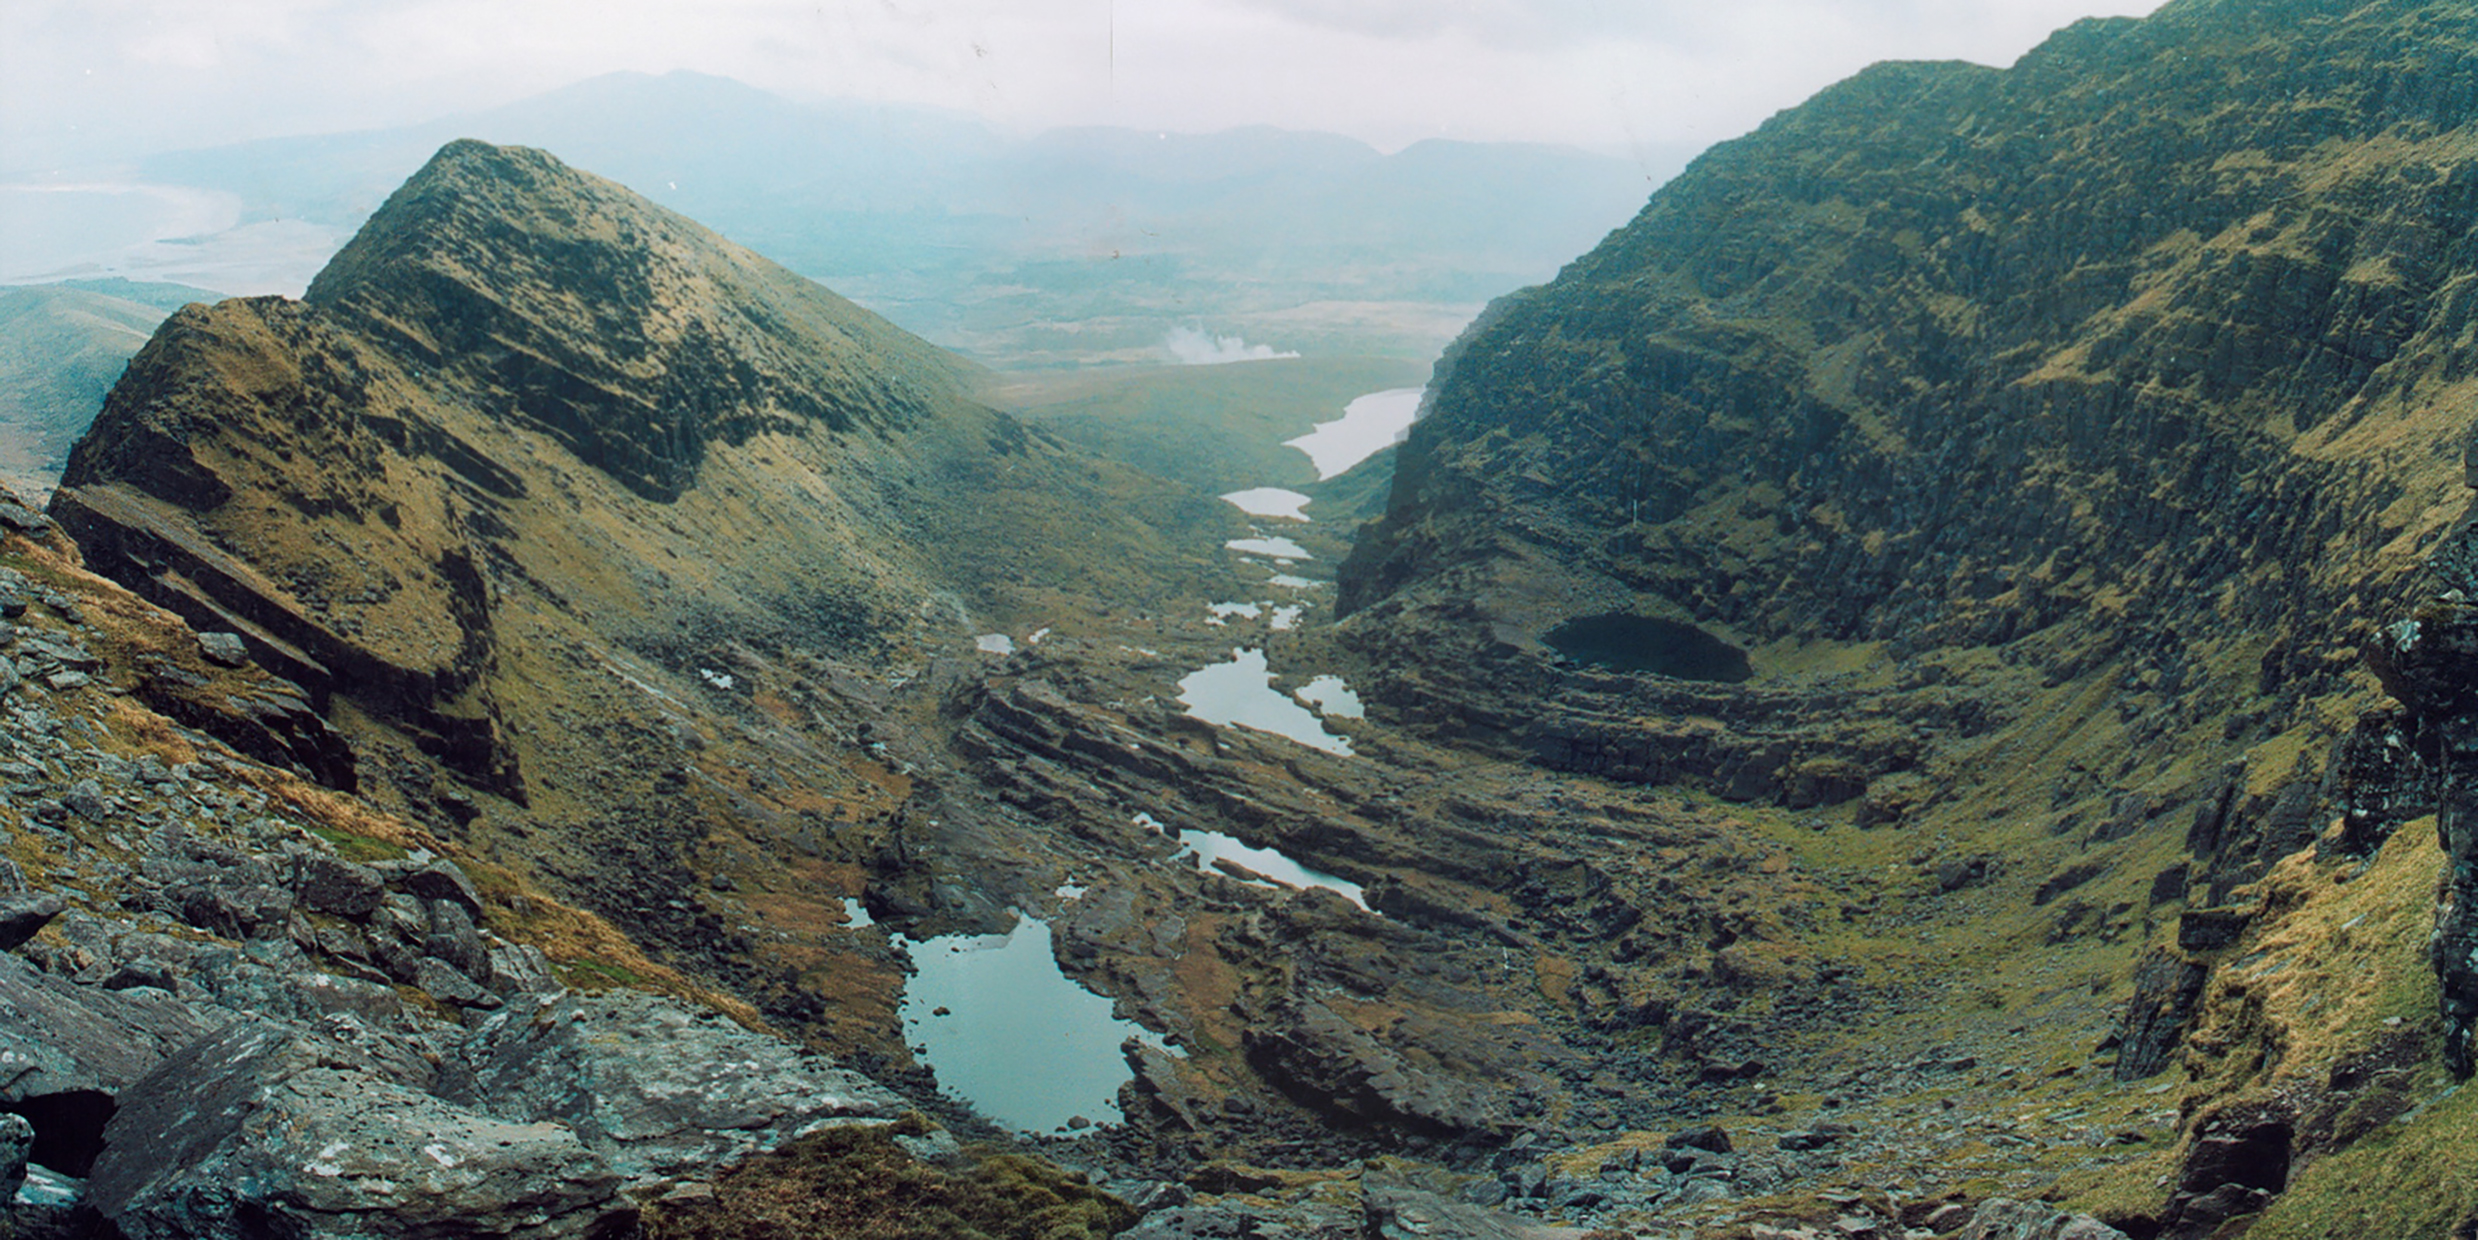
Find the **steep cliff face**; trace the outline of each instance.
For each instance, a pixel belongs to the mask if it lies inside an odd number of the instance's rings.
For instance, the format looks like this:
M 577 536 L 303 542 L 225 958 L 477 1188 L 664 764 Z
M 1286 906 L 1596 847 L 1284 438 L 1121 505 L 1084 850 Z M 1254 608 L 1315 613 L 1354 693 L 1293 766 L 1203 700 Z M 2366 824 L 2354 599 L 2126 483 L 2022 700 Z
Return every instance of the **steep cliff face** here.
M 2478 401 L 2477 27 L 2457 4 L 2175 1 L 2150 19 L 2079 22 L 2004 71 L 1957 64 L 1881 64 L 1709 154 L 1554 282 L 1501 299 L 1441 360 L 1398 467 L 1388 512 L 1343 567 L 1341 632 L 1391 716 L 1569 770 L 1893 828 L 1967 887 L 1974 855 L 2041 870 L 2050 944 L 2130 920 L 2148 941 L 2112 1065 L 2121 1079 L 2183 1069 L 2185 1140 L 2169 1202 L 2118 1216 L 2194 1237 L 2263 1207 L 2312 1164 L 2332 1160 L 2259 1234 L 2406 1216 L 2342 1197 L 2371 1119 L 2468 1070 L 2476 981 L 2467 815 L 2447 790 L 2465 760 L 2433 749 L 2466 731 L 2466 600 L 2416 600 L 2469 582 L 2462 456 Z M 2436 920 L 2433 836 L 2387 847 L 2387 832 L 2442 800 L 2445 904 Z M 2374 669 L 2407 703 L 2332 745 L 2382 694 L 2358 656 L 2381 622 Z M 2392 1151 L 2446 1149 L 2449 1130 L 2426 1123 Z M 1953 961 L 1967 971 L 2028 951 L 2014 947 Z M 2432 1212 L 2466 1216 L 2455 1189 Z
M 1441 362 L 1423 419 L 1403 449 L 1389 515 L 1344 571 L 1344 599 L 1365 648 L 1418 670 L 1401 691 L 1477 701 L 1487 717 L 1527 714 L 1576 677 L 1504 673 L 1551 660 L 1561 623 L 1613 612 L 1697 626 L 1757 652 L 1757 683 L 1804 686 L 1817 652 L 1855 648 L 1895 661 L 1973 647 L 2040 663 L 2050 682 L 2108 663 L 2164 683 L 2176 724 L 2270 694 L 2277 716 L 2339 686 L 2355 636 L 2333 625 L 2389 595 L 2453 515 L 2470 389 L 2478 167 L 2466 159 L 2473 32 L 2449 6 L 2182 3 L 2150 19 L 2077 23 L 2004 72 L 1959 64 L 1882 64 L 1714 150 L 1555 282 L 1504 299 Z M 1534 735 L 1550 756 L 1583 762 L 1591 744 Z M 1879 774 L 1906 759 L 1859 753 Z M 1500 700 L 1502 683 L 1542 687 Z
M 294 680 L 357 741 L 372 794 L 483 847 L 549 832 L 520 851 L 553 884 L 616 912 L 653 941 L 713 947 L 721 919 L 688 897 L 691 858 L 709 842 L 799 835 L 810 877 L 796 903 L 832 926 L 875 837 L 859 831 L 827 846 L 823 823 L 878 820 L 909 793 L 897 760 L 864 749 L 887 689 L 1052 591 L 1140 602 L 1192 572 L 1226 531 L 1220 504 L 1080 455 L 966 398 L 961 362 L 695 224 L 535 151 L 456 142 L 404 186 L 298 302 L 263 297 L 181 310 L 138 356 L 72 459 L 52 510 L 96 568 L 208 629 L 238 631 L 260 662 Z

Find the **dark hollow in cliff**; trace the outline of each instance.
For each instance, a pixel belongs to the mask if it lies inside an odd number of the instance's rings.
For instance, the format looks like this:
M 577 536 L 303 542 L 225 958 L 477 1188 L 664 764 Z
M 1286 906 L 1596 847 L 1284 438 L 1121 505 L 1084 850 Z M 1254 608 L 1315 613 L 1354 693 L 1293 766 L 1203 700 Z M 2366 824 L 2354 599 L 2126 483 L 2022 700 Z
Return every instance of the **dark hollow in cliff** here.
M 1543 634 L 1544 643 L 1570 658 L 1620 671 L 1650 673 L 1679 679 L 1731 683 L 1745 682 L 1752 674 L 1746 652 L 1700 628 L 1673 620 L 1622 613 L 1607 613 L 1570 620 Z

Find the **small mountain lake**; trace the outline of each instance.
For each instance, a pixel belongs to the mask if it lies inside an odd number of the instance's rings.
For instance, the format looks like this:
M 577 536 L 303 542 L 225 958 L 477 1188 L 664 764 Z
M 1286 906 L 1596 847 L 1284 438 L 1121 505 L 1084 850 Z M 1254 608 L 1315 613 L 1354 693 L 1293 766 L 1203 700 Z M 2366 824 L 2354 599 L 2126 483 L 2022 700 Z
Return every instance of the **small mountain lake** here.
M 1209 831 L 1180 829 L 1176 836 L 1188 851 L 1180 856 L 1192 856 L 1200 870 L 1215 870 L 1214 861 L 1226 860 L 1282 885 L 1297 887 L 1320 887 L 1337 892 L 1363 909 L 1368 909 L 1362 886 L 1307 866 L 1274 849 L 1252 847 L 1231 836 Z
M 1305 506 L 1312 502 L 1311 497 L 1288 489 L 1272 487 L 1260 487 L 1225 494 L 1219 497 L 1250 516 L 1306 522 Z
M 1185 714 L 1221 726 L 1241 726 L 1281 736 L 1326 752 L 1344 756 L 1351 755 L 1349 739 L 1327 732 L 1318 713 L 1271 688 L 1272 674 L 1262 649 L 1234 649 L 1232 661 L 1203 668 L 1179 680 L 1179 700 L 1188 705 Z M 1334 688 L 1341 689 L 1341 682 L 1336 678 Z
M 907 1042 L 918 1048 L 946 1091 L 1006 1128 L 1035 1134 L 1061 1131 L 1078 1116 L 1100 1124 L 1120 1122 L 1116 1090 L 1133 1077 L 1120 1047 L 1130 1037 L 1169 1050 L 1158 1035 L 1112 1015 L 1112 1002 L 1083 988 L 1058 970 L 1046 922 L 1022 918 L 1004 935 L 943 936 L 916 943 L 901 939 L 917 970 L 905 986 L 899 1015 Z
M 1225 545 L 1230 549 L 1245 555 L 1260 555 L 1277 560 L 1292 561 L 1314 559 L 1312 555 L 1289 537 L 1259 537 L 1230 540 Z
M 1423 389 L 1401 388 L 1366 394 L 1349 402 L 1341 419 L 1317 424 L 1310 433 L 1284 442 L 1308 455 L 1323 481 L 1338 476 L 1380 451 L 1400 441 L 1416 419 Z
M 1620 613 L 1612 613 L 1570 620 L 1543 634 L 1541 641 L 1574 660 L 1628 672 L 1647 672 L 1681 679 L 1736 683 L 1749 679 L 1752 674 L 1747 652 L 1693 625 L 1665 619 Z

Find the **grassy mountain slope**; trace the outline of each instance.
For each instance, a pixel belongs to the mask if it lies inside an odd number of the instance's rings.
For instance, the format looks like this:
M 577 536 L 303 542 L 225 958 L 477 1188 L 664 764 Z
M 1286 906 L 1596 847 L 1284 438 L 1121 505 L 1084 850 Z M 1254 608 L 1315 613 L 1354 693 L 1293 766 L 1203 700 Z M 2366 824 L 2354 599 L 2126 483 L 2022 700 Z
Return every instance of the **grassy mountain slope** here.
M 188 301 L 214 298 L 214 294 L 179 286 L 100 281 L 92 283 L 18 287 L 0 290 L 0 482 L 30 497 L 47 494 L 73 445 L 91 421 L 130 356 L 143 344 L 167 313 Z

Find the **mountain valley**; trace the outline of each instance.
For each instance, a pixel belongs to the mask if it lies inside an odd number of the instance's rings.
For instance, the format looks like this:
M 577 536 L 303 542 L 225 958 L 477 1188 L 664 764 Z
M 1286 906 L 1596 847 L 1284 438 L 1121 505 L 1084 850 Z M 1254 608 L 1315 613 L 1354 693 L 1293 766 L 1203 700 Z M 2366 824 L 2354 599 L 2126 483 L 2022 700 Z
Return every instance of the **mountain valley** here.
M 2462 793 L 2478 629 L 2471 510 L 2478 21 L 2450 3 L 2174 0 L 2153 17 L 2078 22 L 2012 66 L 1881 64 L 1704 156 L 1554 279 L 1495 300 L 1432 365 L 1360 349 L 1205 366 L 987 370 L 630 190 L 531 148 L 452 140 L 373 212 L 302 294 L 191 304 L 161 319 L 68 457 L 45 509 L 0 502 L 0 759 L 0 1026 L 31 1067 L 0 1083 L 0 1148 L 27 1151 L 13 1225 L 27 1236 L 283 1236 L 1984 1237 L 2468 1236 L 2478 1225 L 2468 1077 L 2478 1004 L 2478 855 Z M 1002 1125 L 960 1092 L 904 1000 L 944 953 L 1035 927 L 1061 975 L 1111 1003 L 1122 1084 L 1057 1126 Z M 1409 437 L 1330 477 L 1289 444 L 1361 397 L 1426 384 Z M 1046 1075 L 1035 1013 L 988 1053 L 1015 1076 Z M 1244 727 L 1207 699 L 1210 670 L 1289 720 Z M 1304 520 L 1222 500 L 1255 487 L 1291 491 Z

